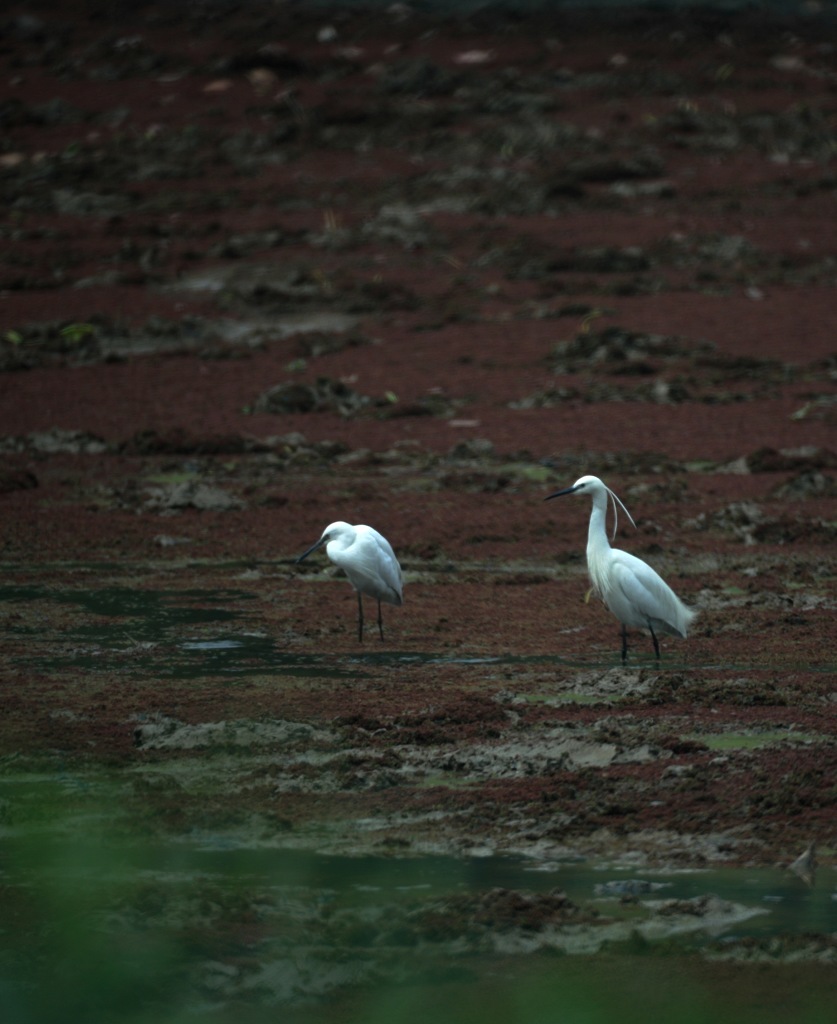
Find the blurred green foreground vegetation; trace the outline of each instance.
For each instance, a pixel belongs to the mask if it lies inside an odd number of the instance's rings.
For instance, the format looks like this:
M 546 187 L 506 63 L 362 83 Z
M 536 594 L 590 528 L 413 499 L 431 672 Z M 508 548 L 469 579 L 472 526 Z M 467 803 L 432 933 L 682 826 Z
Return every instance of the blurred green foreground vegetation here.
M 285 1024 L 409 1024 L 598 1024 L 659 1022 L 761 1024 L 825 1024 L 833 1020 L 834 964 L 712 962 L 670 944 L 629 943 L 593 956 L 566 956 L 553 953 L 507 956 L 420 950 L 376 950 L 374 933 L 343 926 L 320 882 L 301 856 L 279 878 L 253 874 L 232 856 L 224 873 L 199 869 L 189 843 L 157 845 L 133 837 L 100 806 L 66 787 L 37 785 L 0 801 L 0 1002 L 4 1024 L 161 1024 L 281 1021 Z

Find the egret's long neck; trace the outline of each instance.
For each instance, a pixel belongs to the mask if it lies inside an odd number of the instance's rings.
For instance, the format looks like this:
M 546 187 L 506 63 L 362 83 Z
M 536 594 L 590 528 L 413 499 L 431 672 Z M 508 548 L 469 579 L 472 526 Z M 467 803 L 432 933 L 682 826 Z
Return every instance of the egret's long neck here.
M 589 523 L 587 549 L 586 553 L 589 574 L 594 587 L 601 593 L 604 589 L 604 577 L 608 563 L 607 556 L 610 550 L 610 544 L 608 539 L 606 526 L 607 498 L 606 494 L 596 494 L 593 498 L 593 503 Z
M 606 525 L 607 499 L 606 495 L 596 495 L 593 500 L 588 531 L 588 551 L 591 546 L 599 546 L 604 545 L 609 547 Z

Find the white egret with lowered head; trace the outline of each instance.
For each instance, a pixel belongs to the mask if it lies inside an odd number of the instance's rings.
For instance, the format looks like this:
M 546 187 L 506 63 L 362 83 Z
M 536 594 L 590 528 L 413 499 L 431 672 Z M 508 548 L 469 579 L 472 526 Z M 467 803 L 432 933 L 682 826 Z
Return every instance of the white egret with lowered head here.
M 399 606 L 403 603 L 401 567 L 389 542 L 379 532 L 367 525 L 353 526 L 340 520 L 327 526 L 319 540 L 295 560 L 298 565 L 312 552 L 325 545 L 327 555 L 338 567 L 342 568 L 357 592 L 358 604 L 358 640 L 363 641 L 363 613 L 362 594 L 376 599 L 378 604 L 378 624 L 380 637 L 383 642 L 381 602 Z
M 606 528 L 608 497 L 614 502 L 614 539 L 616 534 L 617 502 L 635 527 L 634 520 L 620 499 L 596 476 L 584 475 L 571 486 L 547 496 L 546 500 L 569 494 L 587 494 L 592 500 L 586 553 L 589 576 L 594 590 L 606 606 L 622 624 L 622 662 L 627 658 L 627 628 L 649 628 L 657 660 L 660 656 L 657 632 L 685 638 L 690 624 L 696 613 L 685 605 L 652 567 L 634 555 L 611 547 Z

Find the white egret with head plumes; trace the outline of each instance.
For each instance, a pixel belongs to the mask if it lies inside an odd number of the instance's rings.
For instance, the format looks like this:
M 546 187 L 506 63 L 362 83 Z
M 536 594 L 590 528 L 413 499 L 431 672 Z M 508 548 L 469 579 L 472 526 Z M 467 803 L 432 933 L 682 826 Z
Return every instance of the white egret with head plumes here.
M 590 495 L 592 503 L 586 552 L 588 570 L 593 589 L 607 607 L 622 624 L 622 662 L 627 658 L 627 628 L 649 628 L 656 656 L 660 657 L 658 632 L 685 638 L 696 613 L 685 605 L 657 572 L 641 559 L 625 551 L 611 547 L 606 528 L 608 497 L 613 501 L 615 518 L 617 502 L 635 527 L 634 520 L 619 498 L 597 476 L 585 475 L 578 479 L 572 486 L 548 495 L 546 500 L 569 494 Z M 614 521 L 614 538 L 617 525 Z

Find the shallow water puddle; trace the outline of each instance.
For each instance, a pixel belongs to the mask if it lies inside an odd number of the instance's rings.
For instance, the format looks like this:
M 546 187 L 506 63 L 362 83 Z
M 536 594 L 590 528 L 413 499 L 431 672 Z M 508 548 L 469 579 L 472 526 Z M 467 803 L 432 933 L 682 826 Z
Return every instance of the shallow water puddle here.
M 233 588 L 172 591 L 115 587 L 58 589 L 36 586 L 0 586 L 0 603 L 15 604 L 40 602 L 57 607 L 54 619 L 46 628 L 7 623 L 10 634 L 35 639 L 25 660 L 42 670 L 78 669 L 162 678 L 244 677 L 268 674 L 277 681 L 281 676 L 338 679 L 365 678 L 371 669 L 394 667 L 459 665 L 503 669 L 548 667 L 612 669 L 612 662 L 597 666 L 552 655 L 491 655 L 443 654 L 400 650 L 364 651 L 345 656 L 282 650 L 266 632 L 234 628 L 244 617 L 247 603 L 255 600 L 253 593 Z M 585 701 L 593 698 L 569 691 L 559 699 Z M 622 699 L 614 691 L 608 699 Z
M 55 618 L 46 629 L 7 623 L 8 633 L 34 640 L 25 661 L 45 671 L 75 668 L 153 678 L 198 678 L 216 675 L 243 676 L 261 675 L 332 678 L 359 678 L 362 673 L 338 664 L 326 656 L 293 653 L 279 649 L 272 637 L 261 631 L 233 628 L 245 616 L 241 605 L 256 600 L 250 592 L 234 589 L 147 590 L 122 587 L 64 590 L 33 586 L 0 588 L 0 603 L 44 602 L 57 607 Z
M 735 731 L 707 734 L 694 734 L 684 738 L 696 740 L 712 751 L 755 750 L 778 743 L 810 743 L 823 742 L 826 738 L 791 729 L 769 729 L 755 729 L 747 732 Z
M 52 588 L 34 585 L 0 587 L 0 606 L 40 602 L 56 607 L 55 616 L 35 626 L 8 620 L 4 626 L 11 636 L 32 637 L 31 662 L 41 669 L 78 667 L 101 671 L 118 669 L 122 672 L 184 678 L 215 675 L 244 676 L 269 673 L 274 677 L 364 678 L 367 669 L 420 666 L 483 666 L 495 670 L 536 669 L 564 669 L 595 674 L 592 693 L 585 687 L 550 696 L 550 700 L 583 703 L 603 699 L 614 703 L 632 696 L 624 674 L 662 671 L 684 673 L 706 670 L 729 671 L 757 666 L 714 665 L 636 657 L 623 666 L 614 655 L 597 661 L 594 657 L 566 657 L 556 653 L 518 655 L 509 651 L 487 655 L 390 649 L 361 651 L 345 655 L 291 651 L 280 648 L 267 632 L 241 628 L 251 602 L 259 600 L 252 592 L 231 587 L 177 590 L 146 589 L 117 586 L 90 588 Z M 831 665 L 806 666 L 811 671 L 831 671 Z M 142 669 L 134 659 L 142 655 Z M 51 642 L 60 640 L 60 650 Z
M 729 938 L 837 931 L 837 869 L 821 869 L 812 888 L 786 871 L 770 869 L 714 869 L 703 871 L 661 872 L 576 862 L 545 863 L 508 857 L 451 857 L 395 858 L 327 856 L 295 851 L 233 848 L 207 837 L 189 854 L 190 869 L 230 877 L 239 873 L 268 882 L 288 877 L 296 885 L 309 886 L 319 900 L 327 891 L 330 899 L 350 906 L 396 899 L 435 898 L 467 893 L 483 893 L 497 888 L 545 894 L 559 888 L 580 905 L 594 903 L 603 914 L 635 918 L 633 907 L 650 906 L 661 900 L 695 900 L 712 895 L 741 907 L 729 921 L 708 915 L 701 926 L 696 913 L 694 933 L 702 937 L 724 933 Z M 169 854 L 162 849 L 156 853 L 164 861 Z M 660 927 L 660 937 L 665 937 L 666 928 Z
M 216 590 L 163 591 L 124 587 L 107 587 L 87 589 L 62 589 L 33 586 L 25 587 L 0 587 L 0 603 L 17 604 L 38 601 L 57 606 L 56 620 L 62 608 L 74 610 L 79 618 L 54 623 L 62 628 L 62 635 L 80 639 L 90 639 L 102 644 L 123 643 L 126 636 L 137 640 L 154 642 L 162 640 L 175 631 L 206 623 L 230 622 L 242 614 L 229 605 L 252 599 L 252 595 L 244 591 L 230 589 Z M 9 624 L 10 632 L 26 632 L 25 628 Z

